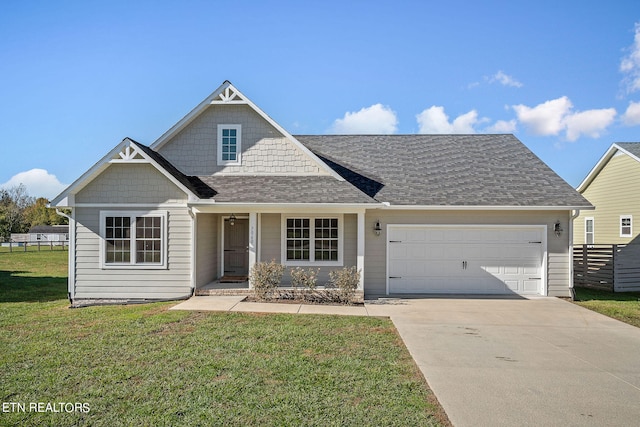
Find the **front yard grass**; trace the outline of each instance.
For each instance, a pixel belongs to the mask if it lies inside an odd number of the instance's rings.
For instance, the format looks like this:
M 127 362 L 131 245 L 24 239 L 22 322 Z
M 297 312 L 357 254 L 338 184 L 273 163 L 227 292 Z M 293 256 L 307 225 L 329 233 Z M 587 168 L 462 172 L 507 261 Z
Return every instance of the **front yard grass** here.
M 576 294 L 576 299 L 575 303 L 589 309 L 619 320 L 634 326 L 640 327 L 640 293 L 614 293 L 605 291 L 581 288 L 575 288 Z
M 66 298 L 66 258 L 54 251 L 37 253 L 0 254 L 0 397 L 2 401 L 24 403 L 27 411 L 0 412 L 0 425 L 87 425 L 104 426 L 137 425 L 169 425 L 362 426 L 367 425 L 402 426 L 449 425 L 445 416 L 389 319 L 339 316 L 277 315 L 167 311 L 173 303 L 69 309 Z M 90 412 L 56 413 L 29 412 L 30 402 L 77 402 L 89 404 Z

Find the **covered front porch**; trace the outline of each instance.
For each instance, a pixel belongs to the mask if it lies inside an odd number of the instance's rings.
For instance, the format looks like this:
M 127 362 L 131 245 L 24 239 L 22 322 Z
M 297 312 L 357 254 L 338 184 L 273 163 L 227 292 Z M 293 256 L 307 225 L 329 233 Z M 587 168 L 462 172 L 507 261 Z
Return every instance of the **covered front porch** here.
M 318 286 L 323 287 L 329 280 L 329 271 L 354 266 L 361 272 L 358 292 L 364 295 L 365 212 L 363 208 L 340 208 L 324 205 L 292 209 L 270 207 L 248 210 L 246 206 L 236 207 L 207 205 L 192 207 L 194 264 L 193 272 L 196 295 L 214 295 L 247 294 L 251 292 L 251 284 L 248 277 L 254 263 L 275 261 L 286 266 L 282 287 L 289 287 L 291 282 L 290 269 L 295 267 L 319 269 Z

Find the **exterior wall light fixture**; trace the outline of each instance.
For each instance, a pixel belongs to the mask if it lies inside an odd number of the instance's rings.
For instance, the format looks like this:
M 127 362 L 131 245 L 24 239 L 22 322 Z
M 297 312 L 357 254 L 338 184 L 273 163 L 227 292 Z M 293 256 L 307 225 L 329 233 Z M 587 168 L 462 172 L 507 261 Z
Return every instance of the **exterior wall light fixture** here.
M 382 229 L 381 230 L 381 225 L 379 220 L 376 220 L 375 224 L 374 225 L 374 231 L 377 236 L 380 236 Z
M 562 227 L 561 226 L 560 221 L 556 221 L 556 222 L 554 225 L 554 232 L 556 236 L 556 237 L 560 237 L 563 231 Z

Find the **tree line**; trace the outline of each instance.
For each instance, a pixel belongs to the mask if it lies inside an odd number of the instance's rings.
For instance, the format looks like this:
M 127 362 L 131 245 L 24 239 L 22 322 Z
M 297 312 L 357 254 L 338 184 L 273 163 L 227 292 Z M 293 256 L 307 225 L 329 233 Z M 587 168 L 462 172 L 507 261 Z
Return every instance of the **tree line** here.
M 37 225 L 64 225 L 68 224 L 67 218 L 61 216 L 56 213 L 55 209 L 46 207 L 49 202 L 46 198 L 41 197 L 37 198 L 29 196 L 26 187 L 22 184 L 5 189 L 0 189 L 0 241 L 9 241 L 12 233 L 27 233 L 30 228 Z

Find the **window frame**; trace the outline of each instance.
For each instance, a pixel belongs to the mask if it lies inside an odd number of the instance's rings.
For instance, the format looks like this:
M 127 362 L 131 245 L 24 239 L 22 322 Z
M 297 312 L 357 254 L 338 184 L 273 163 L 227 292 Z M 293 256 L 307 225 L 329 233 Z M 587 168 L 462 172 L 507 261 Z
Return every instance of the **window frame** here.
M 241 159 L 242 147 L 242 126 L 239 124 L 217 124 L 217 165 L 221 166 L 226 165 L 241 165 L 242 163 Z M 223 154 L 223 130 L 236 130 L 236 160 L 222 160 Z
M 584 230 L 584 240 L 585 244 L 590 245 L 594 245 L 595 243 L 595 222 L 594 217 L 585 217 Z M 590 233 L 588 229 L 587 225 L 590 220 L 591 222 L 591 227 L 592 229 Z M 590 244 L 588 241 L 588 235 L 591 234 L 592 241 Z
M 344 218 L 343 214 L 312 215 L 298 214 L 283 214 L 281 217 L 281 263 L 286 266 L 344 266 Z M 337 260 L 315 260 L 315 244 L 316 240 L 315 233 L 315 221 L 318 219 L 337 219 L 338 239 L 338 248 L 337 246 L 338 255 Z M 287 260 L 287 219 L 309 219 L 309 260 Z
M 620 215 L 619 221 L 619 225 L 620 237 L 633 237 L 633 216 L 631 215 Z M 623 226 L 623 220 L 627 220 L 628 218 L 629 222 L 629 226 Z M 627 234 L 623 233 L 623 228 L 625 228 L 628 227 L 629 229 L 629 233 Z
M 100 211 L 100 265 L 102 269 L 131 269 L 150 270 L 167 269 L 168 265 L 167 261 L 168 255 L 167 239 L 168 230 L 167 211 Z M 136 262 L 136 244 L 137 240 L 136 233 L 136 219 L 139 217 L 159 217 L 161 222 L 160 225 L 160 253 L 161 261 L 158 263 L 143 263 Z M 107 217 L 128 217 L 130 230 L 129 243 L 130 262 L 106 263 L 106 257 L 107 253 L 106 222 Z

